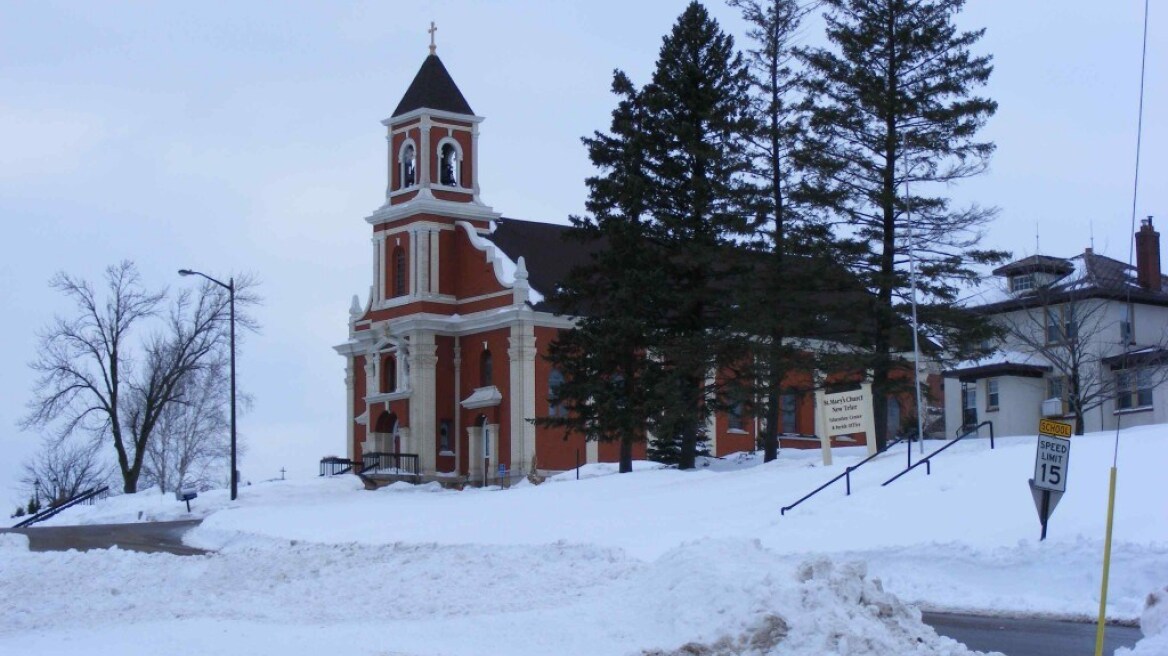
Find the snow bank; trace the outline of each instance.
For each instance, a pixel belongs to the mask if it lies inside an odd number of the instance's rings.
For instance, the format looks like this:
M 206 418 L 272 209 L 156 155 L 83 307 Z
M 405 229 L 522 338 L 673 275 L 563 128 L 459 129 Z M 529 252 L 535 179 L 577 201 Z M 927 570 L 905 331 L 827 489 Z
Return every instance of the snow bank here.
M 1144 610 L 1141 616 L 1140 623 L 1141 631 L 1145 637 L 1131 650 L 1123 648 L 1116 651 L 1116 656 L 1163 656 L 1168 653 L 1168 584 L 1162 588 L 1152 592 L 1147 597 Z
M 25 535 L 18 533 L 0 533 L 0 554 L 11 551 L 28 551 L 29 547 L 29 540 Z
M 219 553 L 193 558 L 108 551 L 43 555 L 8 545 L 0 562 L 0 653 L 72 654 L 78 644 L 99 644 L 110 653 L 145 653 L 121 634 L 148 634 L 154 653 L 203 654 L 242 644 L 255 654 L 320 654 L 343 644 L 355 654 L 482 654 L 485 646 L 506 654 L 902 654 L 964 654 L 963 648 L 927 633 L 908 604 L 939 610 L 1089 619 L 1097 613 L 1113 433 L 1073 437 L 1068 489 L 1052 518 L 1048 538 L 1043 543 L 1027 481 L 1033 472 L 1035 437 L 960 442 L 935 459 L 932 476 L 919 469 L 884 488 L 881 484 L 906 465 L 902 445 L 852 474 L 852 496 L 845 496 L 842 482 L 780 517 L 778 510 L 865 457 L 864 448 L 837 448 L 833 467 L 820 464 L 818 451 L 784 451 L 778 460 L 763 465 L 753 453 L 706 461 L 695 471 L 680 471 L 639 462 L 634 473 L 617 475 L 615 465 L 591 464 L 544 484 L 458 491 L 399 484 L 368 493 L 354 476 L 244 486 L 234 503 L 220 490 L 200 495 L 192 509 L 207 516 L 186 542 Z M 1168 565 L 1168 533 L 1160 472 L 1168 457 L 1168 427 L 1151 425 L 1122 433 L 1108 616 L 1132 621 L 1145 611 L 1147 591 L 1163 584 Z M 187 517 L 184 504 L 159 494 L 139 494 L 67 511 L 53 521 L 65 523 Z M 1148 636 L 1133 655 L 1166 654 L 1162 615 L 1143 620 Z
M 679 546 L 648 564 L 616 550 L 561 543 L 542 546 L 481 547 L 425 544 L 329 545 L 269 540 L 228 546 L 221 554 L 185 557 L 114 550 L 52 553 L 8 552 L 0 564 L 0 588 L 5 590 L 0 617 L 0 653 L 66 654 L 82 643 L 90 653 L 157 654 L 163 645 L 170 656 L 228 652 L 289 656 L 330 653 L 340 644 L 351 654 L 483 654 L 485 645 L 510 655 L 549 654 L 600 656 L 638 653 L 781 654 L 788 656 L 916 654 L 957 655 L 972 653 L 921 623 L 919 612 L 884 591 L 859 563 L 836 565 L 822 558 L 791 569 L 757 541 L 705 540 Z M 119 633 L 139 636 L 127 642 Z

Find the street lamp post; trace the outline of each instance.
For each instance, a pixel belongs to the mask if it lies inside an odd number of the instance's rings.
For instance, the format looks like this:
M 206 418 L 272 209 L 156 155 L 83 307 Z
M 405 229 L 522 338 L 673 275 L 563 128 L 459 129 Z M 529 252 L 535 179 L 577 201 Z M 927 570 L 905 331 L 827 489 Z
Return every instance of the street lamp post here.
M 229 295 L 230 349 L 230 388 L 231 408 L 230 413 L 231 431 L 230 454 L 230 500 L 236 500 L 238 491 L 237 462 L 236 402 L 235 327 L 234 296 L 234 281 L 232 276 L 226 284 L 212 277 L 200 272 L 181 268 L 178 273 L 183 276 L 195 275 L 200 276 L 228 290 Z

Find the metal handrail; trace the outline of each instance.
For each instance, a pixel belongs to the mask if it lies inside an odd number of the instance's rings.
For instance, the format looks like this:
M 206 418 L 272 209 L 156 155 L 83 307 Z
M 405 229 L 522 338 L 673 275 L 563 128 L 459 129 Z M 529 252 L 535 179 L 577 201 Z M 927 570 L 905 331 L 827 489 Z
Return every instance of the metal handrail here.
M 348 459 L 333 456 L 322 458 L 320 462 L 320 472 L 319 476 L 330 476 L 348 473 L 356 463 Z
M 370 452 L 362 455 L 362 467 L 357 473 L 364 474 L 375 469 L 395 469 L 404 475 L 419 476 L 419 469 L 418 454 L 379 452 Z M 406 462 L 410 466 L 402 466 Z
M 100 488 L 95 488 L 78 494 L 62 503 L 40 512 L 14 525 L 13 528 L 23 528 L 48 519 L 68 508 L 90 500 L 101 494 L 108 492 L 109 488 L 107 485 Z
M 882 486 L 886 486 L 920 465 L 925 463 L 927 475 L 931 475 L 931 465 L 930 460 L 969 435 L 977 434 L 982 426 L 988 426 L 990 431 L 990 439 L 991 451 L 994 447 L 994 433 L 992 421 L 986 420 L 969 429 L 964 433 L 944 446 L 913 464 L 883 483 Z
M 846 495 L 850 496 L 851 487 L 850 484 L 850 476 L 851 472 L 859 468 L 879 455 L 885 453 L 892 447 L 898 443 L 909 438 L 901 437 L 887 444 L 884 449 L 877 452 L 869 456 L 856 465 L 848 466 L 845 471 L 828 481 L 789 506 L 782 507 L 780 512 L 781 516 L 785 515 L 785 512 L 794 508 L 800 504 L 836 482 L 842 478 L 846 480 Z

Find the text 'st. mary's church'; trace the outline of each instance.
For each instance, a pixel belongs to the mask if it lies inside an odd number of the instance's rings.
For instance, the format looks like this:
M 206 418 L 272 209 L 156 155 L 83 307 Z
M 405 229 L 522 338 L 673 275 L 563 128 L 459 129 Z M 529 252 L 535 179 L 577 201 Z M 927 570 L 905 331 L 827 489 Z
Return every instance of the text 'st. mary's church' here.
M 542 356 L 559 331 L 571 327 L 571 319 L 551 313 L 540 292 L 548 292 L 588 255 L 562 238 L 565 226 L 506 219 L 480 200 L 478 138 L 481 122 L 432 48 L 392 115 L 382 123 L 387 127 L 388 161 L 385 203 L 365 219 L 372 226 L 371 285 L 368 301 L 362 306 L 355 296 L 349 319 L 349 339 L 334 349 L 347 360 L 347 456 L 355 462 L 370 454 L 416 454 L 422 478 L 477 484 L 525 475 L 534 467 L 545 471 L 566 470 L 580 462 L 617 461 L 618 444 L 585 443 L 582 437 L 535 426 L 529 418 L 563 412 L 554 398 L 561 377 Z M 753 449 L 756 427 L 750 422 L 733 425 L 722 415 L 709 426 L 709 448 L 716 454 Z M 644 446 L 639 444 L 633 457 L 644 458 Z

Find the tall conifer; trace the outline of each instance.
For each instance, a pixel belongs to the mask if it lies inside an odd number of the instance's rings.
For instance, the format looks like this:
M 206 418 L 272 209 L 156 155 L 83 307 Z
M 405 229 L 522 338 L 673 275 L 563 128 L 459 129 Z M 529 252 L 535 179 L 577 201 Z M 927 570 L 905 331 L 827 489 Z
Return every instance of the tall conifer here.
M 920 317 L 924 334 L 960 354 L 989 333 L 986 323 L 954 307 L 960 285 L 976 279 L 975 265 L 1004 260 L 1004 253 L 976 249 L 983 225 L 997 213 L 992 207 L 954 207 L 946 194 L 948 184 L 983 172 L 995 146 L 976 137 L 998 104 L 975 94 L 992 73 L 991 56 L 970 53 L 985 31 L 960 32 L 952 22 L 965 0 L 825 0 L 829 49 L 806 49 L 800 53 L 807 67 L 810 125 L 816 144 L 804 151 L 805 164 L 815 169 L 819 185 L 817 200 L 847 221 L 850 236 L 865 252 L 851 263 L 854 271 L 875 298 L 863 329 L 870 357 L 857 364 L 872 372 L 877 443 L 883 449 L 887 435 L 887 398 L 896 391 L 897 352 L 911 349 L 911 339 L 905 336 L 910 292 L 908 237 L 911 219 L 921 296 Z
M 583 141 L 598 173 L 586 181 L 589 191 L 586 217 L 573 217 L 569 238 L 591 253 L 588 263 L 573 270 L 551 299 L 559 312 L 578 317 L 576 328 L 563 332 L 549 347 L 548 360 L 563 378 L 546 415 L 535 419 L 538 425 L 564 429 L 593 441 L 619 441 L 621 473 L 632 471 L 632 445 L 645 439 L 649 418 L 659 404 L 650 401 L 650 394 L 656 387 L 649 374 L 655 363 L 647 357 L 658 306 L 653 291 L 663 287 L 662 269 L 655 264 L 656 253 L 646 236 L 643 216 L 645 204 L 644 153 L 641 139 L 643 118 L 638 91 L 623 72 L 615 71 L 612 89 L 620 100 L 613 112 L 609 134 L 598 132 Z
M 656 394 L 664 403 L 654 423 L 654 438 L 662 448 L 675 443 L 679 468 L 691 468 L 706 436 L 709 414 L 725 404 L 722 392 L 724 379 L 744 357 L 744 340 L 734 329 L 734 286 L 742 284 L 745 263 L 731 252 L 736 247 L 733 238 L 747 230 L 747 212 L 756 191 L 749 181 L 751 162 L 743 143 L 755 126 L 749 103 L 749 75 L 742 56 L 735 51 L 733 38 L 723 32 L 700 3 L 691 2 L 663 41 L 652 80 L 640 93 L 645 114 L 644 128 L 647 232 L 662 251 L 667 284 L 660 292 L 662 303 L 653 351 L 660 358 L 663 371 Z

